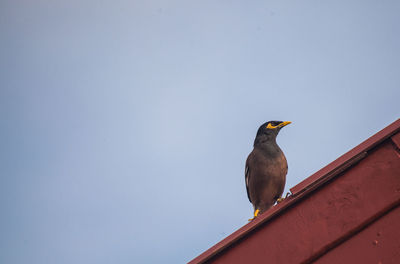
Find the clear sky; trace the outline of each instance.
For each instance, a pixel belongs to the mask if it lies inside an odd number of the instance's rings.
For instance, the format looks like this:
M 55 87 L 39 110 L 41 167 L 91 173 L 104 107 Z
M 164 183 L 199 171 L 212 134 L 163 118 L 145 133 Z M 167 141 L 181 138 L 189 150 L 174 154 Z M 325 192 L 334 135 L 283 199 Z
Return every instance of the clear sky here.
M 252 213 L 252 207 L 247 198 L 244 180 L 244 165 L 259 126 L 267 120 L 288 120 L 294 122 L 281 131 L 277 141 L 288 158 L 289 168 L 287 190 L 400 117 L 400 1 L 177 1 L 53 1 L 3 0 L 0 4 L 0 147 L 0 263 L 26 264 L 159 263 L 185 263 L 245 224 Z

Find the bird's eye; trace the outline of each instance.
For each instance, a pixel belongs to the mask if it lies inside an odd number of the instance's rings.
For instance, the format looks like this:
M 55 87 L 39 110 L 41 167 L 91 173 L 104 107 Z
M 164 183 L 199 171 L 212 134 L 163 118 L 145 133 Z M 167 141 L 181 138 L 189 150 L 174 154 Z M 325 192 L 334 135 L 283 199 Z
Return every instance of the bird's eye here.
M 275 127 L 280 125 L 282 123 L 280 122 L 271 122 L 271 125 Z
M 275 129 L 277 127 L 277 123 L 275 122 L 270 122 L 267 124 L 267 128 L 270 129 Z

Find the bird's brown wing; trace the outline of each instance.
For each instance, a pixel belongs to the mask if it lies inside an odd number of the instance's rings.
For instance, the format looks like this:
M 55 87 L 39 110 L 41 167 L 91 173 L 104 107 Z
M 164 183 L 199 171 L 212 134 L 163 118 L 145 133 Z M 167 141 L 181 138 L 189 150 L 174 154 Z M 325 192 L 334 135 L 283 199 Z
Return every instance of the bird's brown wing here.
M 251 152 L 246 161 L 245 172 L 245 179 L 247 195 L 250 202 L 252 203 L 249 192 L 249 187 L 250 175 L 251 173 L 249 163 L 249 159 L 251 159 L 251 157 L 252 153 Z

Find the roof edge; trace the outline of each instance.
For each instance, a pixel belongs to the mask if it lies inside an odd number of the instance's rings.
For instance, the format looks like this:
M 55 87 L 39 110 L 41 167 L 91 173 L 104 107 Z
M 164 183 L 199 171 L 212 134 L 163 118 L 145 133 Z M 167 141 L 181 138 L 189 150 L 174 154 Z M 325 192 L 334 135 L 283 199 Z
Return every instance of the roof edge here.
M 400 131 L 400 119 L 398 119 L 392 123 L 366 140 L 355 147 L 335 160 L 313 174 L 307 178 L 290 189 L 291 192 L 294 196 L 310 188 L 322 179 L 344 165 L 348 163 L 353 159 L 359 155 L 370 150 L 379 144 L 386 139 L 390 137 L 398 131 Z

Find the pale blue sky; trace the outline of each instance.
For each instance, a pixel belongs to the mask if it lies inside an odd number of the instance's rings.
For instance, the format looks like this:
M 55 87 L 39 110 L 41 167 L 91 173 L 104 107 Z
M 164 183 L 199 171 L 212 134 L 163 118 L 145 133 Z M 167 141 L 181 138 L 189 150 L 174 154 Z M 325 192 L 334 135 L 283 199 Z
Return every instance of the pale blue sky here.
M 185 263 L 245 224 L 252 213 L 252 207 L 247 199 L 244 182 L 244 164 L 259 125 L 268 120 L 289 120 L 294 123 L 281 130 L 278 140 L 290 163 L 286 190 L 400 117 L 400 15 L 400 1 L 66 1 L 33 1 L 3 0 L 0 4 L 0 114 L 1 118 L 0 201 L 0 263 L 22 264 L 65 263 Z

